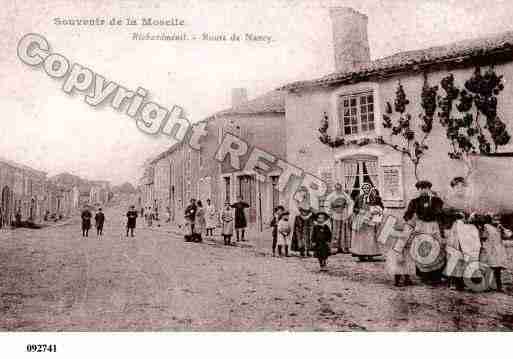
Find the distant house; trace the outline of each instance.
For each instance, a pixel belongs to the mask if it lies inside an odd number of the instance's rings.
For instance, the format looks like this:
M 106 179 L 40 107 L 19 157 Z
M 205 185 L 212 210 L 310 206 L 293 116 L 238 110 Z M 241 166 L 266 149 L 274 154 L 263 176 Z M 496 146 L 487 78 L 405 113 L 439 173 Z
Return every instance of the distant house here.
M 200 152 L 190 148 L 186 141 L 171 147 L 149 162 L 147 172 L 153 171 L 153 183 L 147 173 L 143 178 L 142 187 L 146 204 L 150 202 L 162 210 L 169 206 L 173 217 L 180 222 L 184 208 L 191 198 L 199 199 L 205 204 L 208 198 L 218 209 L 226 202 L 234 203 L 240 195 L 250 206 L 247 214 L 250 227 L 263 229 L 263 221 L 267 221 L 272 208 L 280 202 L 279 194 L 273 187 L 272 183 L 277 181 L 277 173 L 270 173 L 267 184 L 260 184 L 256 179 L 254 171 L 234 171 L 225 163 L 220 163 L 214 160 L 216 150 L 226 133 L 231 133 L 252 144 L 258 144 L 259 148 L 272 152 L 279 156 L 285 156 L 285 139 L 284 92 L 272 91 L 248 101 L 246 89 L 232 89 L 232 107 L 217 113 L 205 119 L 208 135 L 202 139 Z M 148 200 L 150 192 L 152 197 Z

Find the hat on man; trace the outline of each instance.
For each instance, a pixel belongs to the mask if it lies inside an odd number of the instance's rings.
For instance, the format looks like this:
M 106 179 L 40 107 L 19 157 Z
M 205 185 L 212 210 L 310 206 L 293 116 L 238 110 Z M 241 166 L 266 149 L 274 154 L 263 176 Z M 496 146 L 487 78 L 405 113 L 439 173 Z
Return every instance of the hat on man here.
M 418 181 L 415 186 L 418 189 L 430 189 L 432 187 L 432 183 L 426 180 L 421 180 L 423 181 Z

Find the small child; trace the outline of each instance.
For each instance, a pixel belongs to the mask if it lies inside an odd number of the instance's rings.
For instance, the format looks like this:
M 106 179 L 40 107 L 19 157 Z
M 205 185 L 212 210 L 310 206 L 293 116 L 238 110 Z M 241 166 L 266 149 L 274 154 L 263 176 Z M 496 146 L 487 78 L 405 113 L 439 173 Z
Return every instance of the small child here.
M 502 240 L 502 234 L 499 227 L 501 223 L 496 219 L 494 219 L 490 216 L 485 216 L 482 227 L 481 228 L 482 248 L 480 256 L 480 261 L 487 265 L 492 269 L 497 291 L 501 292 L 503 291 L 502 284 L 501 271 L 506 268 L 507 260 L 507 252 Z
M 277 244 L 278 230 L 277 228 L 280 215 L 285 211 L 283 206 L 276 206 L 273 212 L 273 217 L 270 223 L 270 227 L 272 227 L 272 250 L 273 256 L 275 256 L 276 248 Z
M 226 202 L 223 210 L 221 214 L 222 232 L 222 233 L 224 240 L 224 245 L 230 245 L 231 243 L 231 238 L 233 234 L 233 222 L 234 218 L 233 215 L 233 211 L 229 202 Z
M 414 284 L 413 283 L 410 276 L 414 276 L 416 272 L 416 267 L 415 262 L 410 253 L 411 251 L 412 240 L 411 233 L 413 232 L 413 228 L 409 224 L 402 222 L 396 224 L 394 229 L 399 232 L 402 232 L 402 236 L 391 242 L 393 246 L 386 252 L 386 261 L 385 268 L 390 275 L 394 277 L 394 285 L 397 287 L 401 286 L 401 279 L 403 279 L 403 285 L 406 286 Z
M 289 221 L 289 212 L 284 211 L 279 217 L 279 220 L 277 226 L 277 239 L 278 253 L 280 257 L 282 254 L 282 248 L 284 249 L 284 253 L 287 258 L 288 256 L 289 236 L 291 231 L 291 227 Z
M 311 239 L 315 255 L 318 259 L 320 266 L 320 270 L 323 271 L 327 270 L 327 259 L 331 253 L 330 244 L 332 237 L 332 233 L 330 228 L 329 223 L 330 218 L 328 214 L 324 212 L 318 212 L 315 216 L 315 221 L 312 232 L 312 237 Z

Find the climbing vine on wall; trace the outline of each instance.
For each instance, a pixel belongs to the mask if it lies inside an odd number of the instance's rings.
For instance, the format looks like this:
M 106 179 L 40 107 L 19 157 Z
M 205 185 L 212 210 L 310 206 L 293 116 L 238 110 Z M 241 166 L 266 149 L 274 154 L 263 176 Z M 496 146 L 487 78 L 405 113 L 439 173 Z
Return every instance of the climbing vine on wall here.
M 440 123 L 446 130 L 446 135 L 451 144 L 451 150 L 448 154 L 451 159 L 463 159 L 466 155 L 474 153 L 489 154 L 497 151 L 498 146 L 502 146 L 508 144 L 511 137 L 506 128 L 505 124 L 497 114 L 498 96 L 504 89 L 501 76 L 497 75 L 492 66 L 483 75 L 480 67 L 477 67 L 471 78 L 464 82 L 464 89 L 459 89 L 454 82 L 454 76 L 450 74 L 441 80 L 441 86 L 446 96 L 439 96 L 438 100 L 440 108 L 439 117 Z M 458 113 L 452 113 L 455 106 Z
M 418 180 L 418 166 L 428 147 L 425 143 L 433 127 L 433 123 L 437 105 L 436 98 L 438 86 L 431 87 L 428 82 L 426 74 L 424 76 L 424 82 L 421 94 L 421 105 L 423 112 L 419 115 L 422 124 L 420 129 L 420 133 L 413 128 L 412 119 L 412 115 L 407 111 L 407 107 L 410 103 L 407 97 L 404 89 L 400 81 L 396 91 L 396 97 L 394 101 L 394 108 L 388 101 L 386 104 L 385 114 L 383 116 L 383 127 L 390 130 L 390 142 L 382 140 L 382 144 L 386 145 L 408 156 L 414 165 L 414 174 Z M 391 143 L 393 138 L 399 139 L 400 144 Z

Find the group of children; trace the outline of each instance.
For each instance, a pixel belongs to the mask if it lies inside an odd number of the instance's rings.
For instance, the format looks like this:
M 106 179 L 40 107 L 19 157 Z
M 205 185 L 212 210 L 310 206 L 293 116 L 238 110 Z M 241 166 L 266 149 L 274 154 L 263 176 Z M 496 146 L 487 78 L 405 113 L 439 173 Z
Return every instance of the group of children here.
M 301 252 L 301 256 L 310 256 L 311 249 L 318 260 L 322 271 L 326 271 L 327 260 L 330 254 L 330 243 L 332 238 L 332 234 L 330 224 L 330 218 L 328 214 L 321 211 L 314 214 L 311 209 L 303 208 L 299 208 L 299 214 L 295 219 L 293 227 L 290 224 L 289 220 L 290 214 L 281 204 L 274 209 L 274 215 L 270 224 L 272 228 L 272 250 L 274 257 L 278 251 L 278 256 L 289 256 L 289 249 Z

